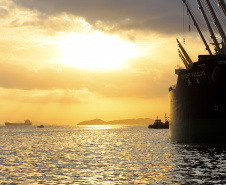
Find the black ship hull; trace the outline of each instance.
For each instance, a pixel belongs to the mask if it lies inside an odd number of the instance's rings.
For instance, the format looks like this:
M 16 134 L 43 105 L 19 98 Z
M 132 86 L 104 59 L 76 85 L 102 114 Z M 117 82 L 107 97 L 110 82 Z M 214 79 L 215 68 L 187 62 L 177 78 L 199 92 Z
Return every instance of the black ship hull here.
M 148 128 L 159 129 L 169 129 L 169 125 L 163 125 L 159 126 L 153 125 L 149 125 Z
M 179 73 L 176 87 L 170 87 L 169 91 L 170 111 L 170 120 L 169 133 L 171 141 L 175 142 L 194 143 L 226 143 L 226 72 L 226 56 L 224 55 L 210 57 L 206 56 L 200 56 L 200 61 L 193 64 L 193 65 L 190 69 L 182 70 Z
M 15 123 L 5 122 L 5 126 L 31 126 L 32 124 L 30 120 L 25 120 L 25 122 L 23 123 Z

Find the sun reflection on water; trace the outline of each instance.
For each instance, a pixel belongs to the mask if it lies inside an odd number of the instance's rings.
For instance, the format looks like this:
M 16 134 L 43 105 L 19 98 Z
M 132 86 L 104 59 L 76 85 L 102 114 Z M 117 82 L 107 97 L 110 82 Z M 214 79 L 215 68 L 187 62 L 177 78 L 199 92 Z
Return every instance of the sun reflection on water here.
M 146 127 L 130 126 L 93 126 L 63 127 L 46 127 L 42 129 L 37 129 L 36 127 L 22 128 L 24 129 L 0 127 L 0 175 L 0 182 L 4 184 L 8 183 L 29 184 L 180 184 L 185 182 L 204 183 L 208 183 L 215 182 L 219 183 L 226 182 L 222 180 L 225 169 L 225 151 L 214 152 L 216 151 L 208 148 L 203 151 L 198 147 L 183 146 L 170 143 L 168 137 L 168 130 L 151 130 Z M 201 168 L 205 166 L 205 171 Z M 209 174 L 207 177 L 204 173 Z

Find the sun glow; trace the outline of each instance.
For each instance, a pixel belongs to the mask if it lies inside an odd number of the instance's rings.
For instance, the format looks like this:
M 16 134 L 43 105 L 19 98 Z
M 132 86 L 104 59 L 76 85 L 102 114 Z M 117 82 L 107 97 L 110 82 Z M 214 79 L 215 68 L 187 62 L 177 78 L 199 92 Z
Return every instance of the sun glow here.
M 124 68 L 123 63 L 129 58 L 139 57 L 140 53 L 133 43 L 129 42 L 122 41 L 116 36 L 111 36 L 105 35 L 101 32 L 97 31 L 91 34 L 83 33 L 74 33 L 67 36 L 62 39 L 59 44 L 59 48 L 61 48 L 62 52 L 62 60 L 61 58 L 62 63 L 76 67 L 82 68 L 95 69 L 111 69 Z

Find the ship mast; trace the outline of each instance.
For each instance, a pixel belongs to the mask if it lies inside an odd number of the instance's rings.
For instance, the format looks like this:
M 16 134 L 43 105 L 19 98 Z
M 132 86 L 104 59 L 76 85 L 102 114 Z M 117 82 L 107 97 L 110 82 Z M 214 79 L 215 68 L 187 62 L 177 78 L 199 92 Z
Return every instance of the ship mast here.
M 222 10 L 226 17 L 226 6 L 224 2 L 224 0 L 218 0 L 218 4 L 222 9 Z
M 212 5 L 211 5 L 209 0 L 205 0 L 207 6 L 209 10 L 214 21 L 214 23 L 216 26 L 222 38 L 222 49 L 223 47 L 222 51 L 226 46 L 226 39 L 224 31 L 222 28 L 220 23 L 212 7 Z
M 200 36 L 204 43 L 206 47 L 206 50 L 210 53 L 208 54 L 212 55 L 212 53 L 209 47 L 209 46 L 206 41 L 197 23 L 188 5 L 186 2 L 186 0 L 183 0 L 183 2 L 186 6 L 189 13 L 194 23 L 194 24 L 196 27 L 200 35 Z
M 221 50 L 218 42 L 211 26 L 208 19 L 203 7 L 200 1 L 201 0 L 197 0 L 198 5 L 201 12 L 203 16 L 204 20 L 205 20 L 210 33 L 212 39 L 213 39 L 215 47 L 216 54 L 222 54 L 222 51 Z

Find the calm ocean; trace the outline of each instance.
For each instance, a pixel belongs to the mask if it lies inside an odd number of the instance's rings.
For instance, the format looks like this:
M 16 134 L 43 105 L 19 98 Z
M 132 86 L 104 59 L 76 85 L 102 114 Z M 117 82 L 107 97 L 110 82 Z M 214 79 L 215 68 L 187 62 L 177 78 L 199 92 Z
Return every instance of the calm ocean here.
M 190 145 L 170 143 L 168 136 L 168 130 L 155 130 L 142 126 L 88 126 L 66 127 L 54 127 L 36 128 L 35 126 L 29 127 L 10 127 L 0 126 L 0 184 L 96 184 L 190 184 L 226 184 L 226 145 Z

